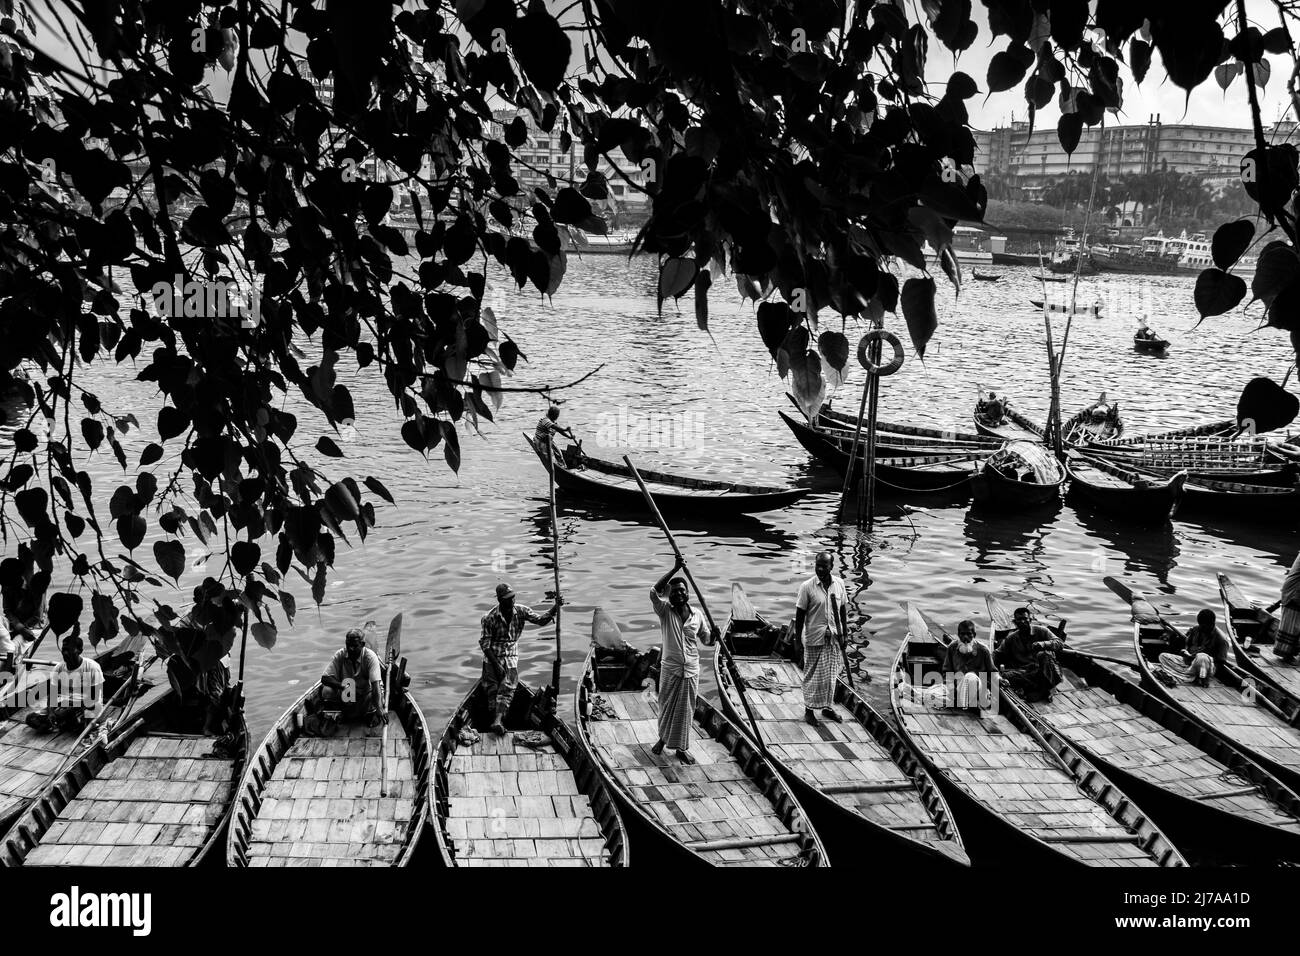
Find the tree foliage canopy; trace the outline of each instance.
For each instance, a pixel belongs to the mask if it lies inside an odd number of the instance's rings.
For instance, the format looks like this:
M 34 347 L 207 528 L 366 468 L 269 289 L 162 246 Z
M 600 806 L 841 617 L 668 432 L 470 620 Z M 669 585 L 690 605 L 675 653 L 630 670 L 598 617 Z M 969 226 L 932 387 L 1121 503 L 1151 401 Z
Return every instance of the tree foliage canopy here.
M 327 475 L 301 457 L 308 447 L 345 472 L 349 463 L 330 434 L 357 414 L 336 370 L 354 365 L 384 378 L 408 445 L 458 468 L 464 431 L 491 417 L 523 352 L 482 300 L 493 263 L 540 294 L 554 292 L 565 274 L 564 229 L 602 230 L 592 206 L 609 188 L 595 165 L 615 149 L 647 172 L 651 215 L 636 244 L 660 262 L 659 301 L 691 293 L 701 329 L 723 278 L 758 305 L 758 332 L 798 394 L 811 403 L 850 350 L 844 329 L 901 309 L 919 353 L 934 330 L 933 280 L 898 281 L 896 264 L 932 265 L 961 282 L 951 243 L 954 223 L 981 220 L 987 205 L 965 103 L 983 92 L 1022 88 L 1032 116 L 1055 98 L 1063 112 L 1057 131 L 1067 149 L 1122 102 L 1124 82 L 1143 80 L 1157 51 L 1172 81 L 1190 91 L 1225 64 L 1242 66 L 1252 97 L 1263 50 L 1292 52 L 1285 25 L 1264 31 L 1216 0 L 1076 0 L 983 0 L 997 52 L 984 78 L 955 71 L 940 91 L 925 82 L 927 60 L 983 42 L 969 0 L 855 3 L 839 0 L 580 0 L 561 9 L 538 0 L 462 0 L 416 4 L 242 0 L 72 0 L 51 31 L 88 40 L 88 60 L 60 63 L 14 17 L 7 20 L 0 72 L 0 337 L 8 347 L 0 387 L 27 389 L 48 429 L 20 428 L 0 486 L 4 533 L 19 543 L 0 571 L 11 612 L 29 618 L 45 596 L 55 631 L 75 626 L 84 609 L 76 594 L 49 593 L 57 561 L 92 590 L 91 641 L 140 630 L 204 662 L 229 649 L 241 625 L 267 646 L 275 641 L 274 606 L 293 621 L 289 574 L 301 575 L 319 603 L 339 537 L 365 536 L 387 491 L 373 476 Z M 1249 186 L 1277 240 L 1266 247 L 1254 288 L 1274 325 L 1294 330 L 1300 273 L 1294 254 L 1296 149 L 1265 144 L 1261 132 Z M 247 265 L 258 275 L 260 321 L 168 314 L 124 295 L 107 270 L 127 271 L 138 291 L 179 280 L 209 282 Z M 129 462 L 119 438 L 141 422 L 86 390 L 88 365 L 131 362 L 158 389 L 157 440 Z M 518 108 L 578 156 L 578 179 L 526 192 L 520 184 L 521 124 L 491 137 L 493 104 Z M 142 600 L 136 587 L 180 577 L 186 536 L 213 543 L 227 564 L 194 591 L 192 608 Z M 127 476 L 113 492 L 94 487 L 84 460 L 109 451 Z M 388 216 L 404 196 L 418 224 L 413 249 Z M 348 174 L 371 158 L 397 173 L 386 183 Z M 1205 301 L 1221 303 L 1233 276 L 1210 270 Z M 230 73 L 229 101 L 216 103 L 206 84 L 218 68 Z M 320 411 L 306 422 L 280 409 L 292 392 Z M 305 366 L 304 338 L 323 356 Z

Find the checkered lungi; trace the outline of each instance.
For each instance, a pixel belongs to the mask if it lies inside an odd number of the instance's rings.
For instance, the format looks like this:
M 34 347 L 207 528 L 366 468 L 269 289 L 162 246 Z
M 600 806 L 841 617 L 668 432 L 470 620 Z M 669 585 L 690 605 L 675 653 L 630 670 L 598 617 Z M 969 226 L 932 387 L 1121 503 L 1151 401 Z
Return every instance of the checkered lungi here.
M 658 692 L 658 735 L 666 747 L 677 750 L 689 749 L 691 730 L 699 681 L 698 676 L 688 677 L 681 673 L 661 668 Z
M 1210 655 L 1203 653 L 1197 653 L 1189 664 L 1181 654 L 1161 653 L 1158 659 L 1160 666 L 1181 682 L 1188 683 L 1202 677 L 1213 677 L 1215 669 L 1215 661 Z
M 805 705 L 809 709 L 820 709 L 833 707 L 835 689 L 841 666 L 839 649 L 832 639 L 819 645 L 805 645 L 805 662 L 802 687 Z
M 1274 649 L 1274 654 L 1280 657 L 1286 657 L 1294 655 L 1300 650 L 1300 607 L 1283 606 L 1281 610 L 1280 619 L 1280 626 L 1275 638 Z
M 518 667 L 507 667 L 501 672 L 489 660 L 485 659 L 482 666 L 481 684 L 485 697 L 487 714 L 490 718 L 504 723 L 505 717 L 509 711 L 518 682 Z

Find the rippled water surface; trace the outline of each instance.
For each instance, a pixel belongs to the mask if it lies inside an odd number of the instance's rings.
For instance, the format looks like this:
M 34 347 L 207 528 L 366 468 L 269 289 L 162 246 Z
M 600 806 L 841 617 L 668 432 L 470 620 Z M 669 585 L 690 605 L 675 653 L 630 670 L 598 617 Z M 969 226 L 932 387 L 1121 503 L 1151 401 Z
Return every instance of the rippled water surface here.
M 752 303 L 741 305 L 725 277 L 715 283 L 709 336 L 698 330 L 687 300 L 656 313 L 654 264 L 615 257 L 572 259 L 563 287 L 552 302 L 502 286 L 494 300 L 501 324 L 527 354 L 513 385 L 558 384 L 600 370 L 565 396 L 563 421 L 577 430 L 592 455 L 616 459 L 629 450 L 645 467 L 814 488 L 793 508 L 745 519 L 680 523 L 678 539 L 721 624 L 732 582 L 742 582 L 758 610 L 785 621 L 816 550 L 831 548 L 873 642 L 869 652 L 878 685 L 906 622 L 901 603 L 914 600 L 948 625 L 967 615 L 985 622 L 983 594 L 993 592 L 1067 617 L 1077 644 L 1128 656 L 1127 612 L 1101 582 L 1109 573 L 1162 595 L 1184 621 L 1203 603 L 1217 603 L 1214 572 L 1228 569 L 1249 593 L 1273 601 L 1298 546 L 1295 526 L 1267 520 L 1252 523 L 1176 521 L 1161 530 L 1139 529 L 1065 505 L 1045 515 L 992 518 L 969 513 L 966 504 L 919 507 L 900 498 L 882 501 L 874 534 L 834 522 L 840 480 L 801 450 L 775 413 L 788 408 L 784 386 L 757 335 Z M 250 728 L 258 735 L 315 677 L 347 628 L 371 618 L 385 625 L 397 610 L 405 614 L 403 645 L 418 698 L 437 733 L 479 671 L 479 617 L 493 605 L 495 584 L 508 579 L 524 602 L 543 609 L 552 583 L 546 474 L 523 440 L 546 407 L 538 395 L 511 395 L 481 437 L 463 437 L 460 476 L 447 469 L 439 452 L 427 463 L 398 437 L 399 420 L 381 383 L 344 358 L 338 373 L 357 399 L 356 437 L 341 443 L 355 475 L 375 474 L 395 494 L 397 507 L 379 504 L 379 525 L 364 542 L 340 547 L 325 603 L 314 609 L 307 586 L 291 573 L 300 613 L 270 652 L 252 645 L 246 663 Z M 1079 319 L 1070 335 L 1062 400 L 1066 416 L 1104 391 L 1118 399 L 1130 430 L 1158 429 L 1233 415 L 1240 386 L 1256 373 L 1280 380 L 1289 363 L 1287 340 L 1240 311 L 1193 328 L 1192 277 L 1113 277 L 1081 283 L 1081 301 L 1101 292 L 1122 309 L 1142 309 L 1172 346 L 1166 360 L 1136 354 L 1128 314 Z M 1048 393 L 1043 320 L 1027 301 L 1042 294 L 1030 268 L 997 267 L 998 283 L 970 282 L 958 297 L 940 280 L 940 329 L 923 365 L 914 355 L 881 389 L 882 419 L 967 428 L 977 383 L 1013 394 L 1021 411 L 1043 419 Z M 649 521 L 560 501 L 566 706 L 588 642 L 593 606 L 610 610 L 634 643 L 658 640 L 645 591 L 672 561 L 665 539 Z M 87 372 L 106 407 L 118 412 L 149 407 L 150 393 L 129 365 Z M 555 628 L 527 629 L 520 653 L 523 678 L 540 682 L 549 675 Z M 122 477 L 110 456 L 97 455 L 90 466 L 105 502 Z M 862 372 L 852 360 L 853 375 L 835 396 L 841 407 L 858 405 Z M 302 450 L 330 429 L 299 411 Z M 132 462 L 151 435 L 147 421 L 127 445 Z M 650 447 L 671 426 L 684 448 Z M 663 425 L 637 435 L 619 422 Z M 201 577 L 193 570 L 180 581 L 186 593 Z M 176 463 L 171 449 L 158 472 Z

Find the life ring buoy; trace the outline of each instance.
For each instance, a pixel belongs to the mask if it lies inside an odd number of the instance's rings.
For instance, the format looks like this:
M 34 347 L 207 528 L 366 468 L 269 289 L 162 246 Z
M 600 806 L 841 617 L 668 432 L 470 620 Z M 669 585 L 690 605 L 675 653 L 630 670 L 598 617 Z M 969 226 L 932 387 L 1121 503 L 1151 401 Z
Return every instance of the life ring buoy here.
M 858 362 L 867 370 L 881 376 L 893 375 L 902 366 L 904 359 L 904 351 L 899 338 L 892 333 L 881 329 L 876 329 L 865 334 L 860 341 L 858 349 Z M 891 347 L 893 356 L 891 360 L 878 366 L 871 362 L 869 355 L 870 345 L 877 339 Z

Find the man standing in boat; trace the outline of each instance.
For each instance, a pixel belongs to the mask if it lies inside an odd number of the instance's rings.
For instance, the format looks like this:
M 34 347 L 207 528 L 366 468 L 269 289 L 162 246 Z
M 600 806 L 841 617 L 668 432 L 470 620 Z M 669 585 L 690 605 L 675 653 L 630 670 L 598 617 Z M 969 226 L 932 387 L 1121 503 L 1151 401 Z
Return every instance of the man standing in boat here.
M 833 707 L 836 683 L 840 673 L 847 632 L 847 594 L 842 580 L 832 574 L 833 556 L 829 551 L 822 551 L 815 558 L 815 574 L 801 585 L 797 596 L 794 635 L 796 643 L 802 638 L 804 649 L 803 693 L 805 704 L 805 721 L 812 726 L 818 726 L 817 710 L 827 721 L 842 722 Z
M 564 601 L 559 597 L 550 610 L 540 616 L 529 607 L 515 604 L 515 592 L 508 584 L 502 583 L 496 587 L 497 606 L 482 617 L 480 647 L 484 654 L 481 682 L 485 694 L 487 709 L 493 720 L 489 730 L 500 737 L 505 733 L 504 719 L 509 709 L 518 681 L 518 642 L 525 623 L 543 626 L 552 621 Z
M 673 567 L 657 581 L 650 595 L 652 607 L 661 622 L 662 644 L 658 696 L 658 739 L 651 752 L 661 755 L 665 747 L 674 749 L 679 760 L 688 765 L 697 761 L 689 752 L 690 736 L 699 684 L 699 644 L 710 645 L 719 637 L 716 626 L 711 629 L 701 611 L 690 604 L 687 583 L 684 578 L 673 576 L 685 566 L 680 554 Z
M 1295 663 L 1300 646 L 1300 554 L 1298 554 L 1285 578 L 1280 597 L 1280 625 L 1276 636 L 1273 653 L 1285 663 Z
M 995 650 L 994 658 L 1003 678 L 1013 690 L 1024 694 L 1031 700 L 1049 700 L 1053 688 L 1060 682 L 1062 675 L 1056 655 L 1063 647 L 1063 642 L 1059 640 L 1044 626 L 1032 623 L 1028 609 L 1020 606 L 1013 613 L 1014 629 L 1001 642 Z
M 551 404 L 545 415 L 540 419 L 536 428 L 534 437 L 539 453 L 545 456 L 545 461 L 549 470 L 551 459 L 560 452 L 555 448 L 553 440 L 556 434 L 562 435 L 575 442 L 577 441 L 572 432 L 569 428 L 559 426 L 558 421 L 560 414 L 559 405 Z

